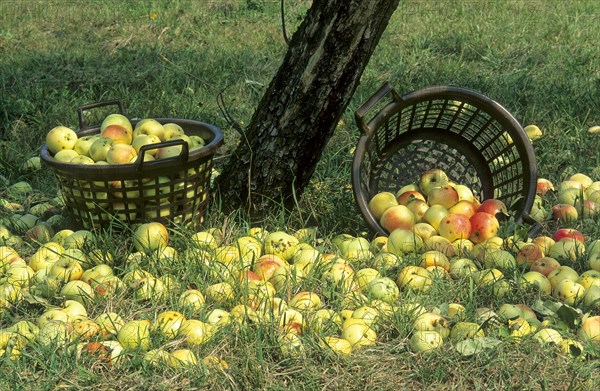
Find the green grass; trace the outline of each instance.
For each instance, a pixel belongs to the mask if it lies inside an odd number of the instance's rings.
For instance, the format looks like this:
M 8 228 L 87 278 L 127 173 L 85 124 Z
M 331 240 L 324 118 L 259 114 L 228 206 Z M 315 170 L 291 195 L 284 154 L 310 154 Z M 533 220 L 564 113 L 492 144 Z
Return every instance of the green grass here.
M 226 142 L 215 159 L 218 167 L 227 159 L 239 137 L 219 111 L 216 97 L 221 91 L 231 114 L 240 124 L 247 124 L 286 51 L 280 24 L 279 1 L 224 0 L 208 2 L 189 1 L 80 3 L 59 1 L 50 3 L 0 2 L 0 174 L 10 183 L 27 179 L 36 192 L 22 203 L 27 206 L 56 195 L 56 183 L 50 171 L 29 173 L 20 168 L 23 159 L 38 154 L 47 131 L 60 123 L 78 128 L 76 108 L 85 103 L 116 98 L 124 102 L 128 115 L 192 118 L 215 124 L 224 130 Z M 554 2 L 508 0 L 463 2 L 402 1 L 363 75 L 361 83 L 296 210 L 288 212 L 277 206 L 261 224 L 270 231 L 281 229 L 292 232 L 304 226 L 317 226 L 319 240 L 314 243 L 321 251 L 330 251 L 332 238 L 339 233 L 360 234 L 368 230 L 354 203 L 350 181 L 352 152 L 359 135 L 352 113 L 388 79 L 401 94 L 435 84 L 452 84 L 476 89 L 506 107 L 524 125 L 535 123 L 544 131 L 544 137 L 534 144 L 539 175 L 557 183 L 571 174 L 581 171 L 600 181 L 600 138 L 585 131 L 599 123 L 600 79 L 598 12 L 596 1 Z M 271 327 L 258 325 L 224 328 L 221 336 L 195 350 L 200 358 L 212 353 L 224 357 L 230 365 L 229 371 L 208 373 L 201 367 L 185 370 L 147 367 L 139 354 L 131 354 L 131 360 L 118 368 L 74 361 L 73 352 L 27 349 L 18 362 L 1 362 L 0 388 L 23 389 L 89 388 L 114 389 L 403 389 L 598 389 L 598 360 L 576 361 L 560 356 L 553 348 L 541 349 L 535 341 L 503 342 L 496 350 L 464 358 L 449 343 L 431 355 L 413 355 L 407 348 L 410 319 L 399 315 L 380 331 L 379 344 L 345 359 L 324 356 L 315 339 L 307 335 L 303 359 L 283 358 Z M 430 309 L 451 302 L 462 302 L 471 317 L 477 307 L 501 305 L 490 290 L 473 288 L 469 283 L 439 283 L 432 294 L 416 298 Z M 198 258 L 190 255 L 174 262 L 144 261 L 150 272 L 173 274 L 181 284 L 202 287 L 217 280 L 205 271 Z M 127 293 L 114 299 L 97 302 L 89 310 L 91 316 L 110 310 L 150 319 L 165 309 L 177 307 L 173 299 L 155 305 L 133 302 Z M 228 241 L 245 234 L 250 225 L 241 214 L 223 216 L 215 202 L 206 225 L 221 228 Z M 125 233 L 124 238 L 100 237 L 101 244 L 116 255 L 120 274 L 132 267 L 123 263 L 130 249 L 130 238 Z M 28 304 L 2 314 L 0 325 L 4 328 L 19 319 L 32 319 L 44 310 L 39 304 Z M 286 1 L 288 36 L 299 23 L 310 1 Z M 590 238 L 600 238 L 599 218 L 574 224 Z M 503 301 L 531 303 L 537 296 L 515 288 Z M 190 233 L 182 229 L 172 233 L 173 245 L 184 254 Z M 321 282 L 308 279 L 305 286 L 319 291 Z M 20 251 L 29 256 L 36 249 L 26 244 Z M 201 316 L 217 305 L 211 303 Z M 413 299 L 403 295 L 402 303 Z

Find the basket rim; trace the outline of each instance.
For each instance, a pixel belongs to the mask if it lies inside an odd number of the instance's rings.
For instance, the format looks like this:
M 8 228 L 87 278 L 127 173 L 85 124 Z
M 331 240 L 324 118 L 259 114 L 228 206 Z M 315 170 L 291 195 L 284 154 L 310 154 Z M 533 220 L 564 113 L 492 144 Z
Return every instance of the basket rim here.
M 387 104 L 368 122 L 366 132 L 363 128 L 354 153 L 351 175 L 351 181 L 355 200 L 364 219 L 371 230 L 380 235 L 388 236 L 389 234 L 374 217 L 368 207 L 368 194 L 362 191 L 361 180 L 361 167 L 365 157 L 367 145 L 378 129 L 394 115 L 404 108 L 412 106 L 424 101 L 442 99 L 455 100 L 474 105 L 489 114 L 494 113 L 493 117 L 500 122 L 503 128 L 511 137 L 518 150 L 525 153 L 520 154 L 524 167 L 525 187 L 523 195 L 527 194 L 522 210 L 518 211 L 516 217 L 519 221 L 526 217 L 533 206 L 537 179 L 537 166 L 533 147 L 519 121 L 499 103 L 491 98 L 473 89 L 452 85 L 434 85 L 407 93 Z
M 43 144 L 40 154 L 42 161 L 54 170 L 67 174 L 71 174 L 75 172 L 85 170 L 91 178 L 96 174 L 113 174 L 124 175 L 136 173 L 139 166 L 137 160 L 133 163 L 113 165 L 74 164 L 58 161 L 51 155 L 47 144 Z M 162 123 L 172 122 L 182 125 L 191 125 L 200 126 L 206 129 L 212 133 L 214 137 L 209 143 L 202 147 L 189 151 L 189 162 L 201 159 L 214 154 L 216 150 L 223 144 L 223 134 L 219 128 L 214 125 L 201 121 L 179 118 L 152 118 Z M 180 166 L 180 162 L 169 159 L 144 162 L 144 170 L 150 171 Z M 100 125 L 83 128 L 74 132 L 80 137 L 96 134 L 100 129 Z M 131 119 L 132 125 L 138 122 L 142 119 Z

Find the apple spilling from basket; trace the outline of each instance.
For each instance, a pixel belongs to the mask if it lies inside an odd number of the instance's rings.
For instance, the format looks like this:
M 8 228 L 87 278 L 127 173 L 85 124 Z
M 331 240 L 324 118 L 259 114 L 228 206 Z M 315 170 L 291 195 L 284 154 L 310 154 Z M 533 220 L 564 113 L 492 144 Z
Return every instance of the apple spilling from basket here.
M 134 128 L 128 118 L 121 114 L 110 114 L 102 122 L 99 134 L 79 137 L 76 132 L 66 126 L 58 126 L 50 130 L 46 137 L 46 143 L 54 158 L 61 162 L 73 164 L 128 164 L 136 162 L 141 148 L 146 145 L 156 144 L 172 140 L 182 140 L 187 142 L 190 150 L 203 147 L 206 141 L 197 135 L 186 135 L 184 129 L 176 123 L 167 123 L 163 124 L 152 118 L 141 119 Z M 143 156 L 144 161 L 149 161 L 177 156 L 181 155 L 182 145 L 171 145 L 152 149 L 147 149 Z
M 387 191 L 378 193 L 372 197 L 368 204 L 370 212 L 385 230 L 392 234 L 397 235 L 394 231 L 400 229 L 413 231 L 421 238 L 424 232 L 427 237 L 437 234 L 451 242 L 461 241 L 463 245 L 480 243 L 495 236 L 499 230 L 498 214 L 507 215 L 507 208 L 501 200 L 495 199 L 488 199 L 481 202 L 474 195 L 470 188 L 461 184 L 457 184 L 450 180 L 444 171 L 436 168 L 425 171 L 416 183 L 409 184 L 402 187 L 395 193 Z

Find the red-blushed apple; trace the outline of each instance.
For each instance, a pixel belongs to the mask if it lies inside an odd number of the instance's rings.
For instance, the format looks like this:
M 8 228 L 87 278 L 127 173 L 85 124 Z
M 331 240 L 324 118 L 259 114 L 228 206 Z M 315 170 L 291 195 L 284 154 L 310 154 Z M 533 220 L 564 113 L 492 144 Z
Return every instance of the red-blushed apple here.
M 529 267 L 537 260 L 544 257 L 544 253 L 538 245 L 534 243 L 527 243 L 519 249 L 516 256 L 516 260 L 519 265 L 523 265 Z
M 556 230 L 552 237 L 552 238 L 555 242 L 560 240 L 564 238 L 572 238 L 577 240 L 584 244 L 585 240 L 583 233 L 575 229 L 569 228 L 561 228 L 557 230 Z
M 406 191 L 400 194 L 397 194 L 396 199 L 398 204 L 407 206 L 411 201 L 419 199 L 419 200 L 426 201 L 425 197 L 418 191 L 414 190 L 410 190 L 412 191 Z
M 374 195 L 368 203 L 368 207 L 374 218 L 379 221 L 384 212 L 391 207 L 398 205 L 398 203 L 394 194 L 390 192 L 381 192 Z
M 165 141 L 165 135 L 164 126 L 154 119 L 150 118 L 145 118 L 138 122 L 135 126 L 133 133 L 134 138 L 140 134 L 145 134 L 157 136 L 161 141 Z
M 429 192 L 427 196 L 427 203 L 431 206 L 436 205 L 440 205 L 447 209 L 452 207 L 457 204 L 459 200 L 457 191 L 451 186 L 447 184 L 442 186 L 432 188 Z
M 415 221 L 415 216 L 406 206 L 402 205 L 397 205 L 389 208 L 383 213 L 380 222 L 381 226 L 389 232 L 391 232 L 398 228 L 410 229 L 414 225 Z
M 485 199 L 480 205 L 477 209 L 477 212 L 483 212 L 488 213 L 496 217 L 498 214 L 506 216 L 508 215 L 508 212 L 506 206 L 503 201 L 496 199 Z
M 499 223 L 495 216 L 491 214 L 484 212 L 477 212 L 470 218 L 471 228 L 472 229 L 471 234 L 469 238 L 472 242 L 476 244 L 480 243 L 489 238 L 496 237 L 499 227 Z
M 50 152 L 54 154 L 62 150 L 71 150 L 73 149 L 78 138 L 77 134 L 71 129 L 67 127 L 63 126 L 57 126 L 50 130 L 46 136 L 46 143 Z
M 419 190 L 424 194 L 422 195 L 428 196 L 430 190 L 435 187 L 442 186 L 446 185 L 449 181 L 448 177 L 444 171 L 440 169 L 435 168 L 424 171 L 419 180 L 418 185 Z
M 106 161 L 110 164 L 127 164 L 131 162 L 131 160 L 137 156 L 135 149 L 129 144 L 115 144 L 113 143 L 107 152 Z
M 124 126 L 116 124 L 111 124 L 113 125 L 109 125 L 101 131 L 101 136 L 106 137 L 112 140 L 112 145 L 121 144 L 125 144 L 130 145 L 133 139 L 132 135 L 132 131 Z
M 450 213 L 441 220 L 439 224 L 438 231 L 441 236 L 447 239 L 452 242 L 458 239 L 466 239 L 470 238 L 472 229 L 470 220 L 466 215 Z
M 129 119 L 125 116 L 121 114 L 117 113 L 112 113 L 105 117 L 100 127 L 101 131 L 107 127 L 114 124 L 122 126 L 129 130 L 130 132 L 133 130 L 132 125 Z
M 551 212 L 552 218 L 564 224 L 568 224 L 576 221 L 579 217 L 577 209 L 573 205 L 565 204 L 557 204 L 551 207 Z
M 415 217 L 415 222 L 423 222 L 424 216 L 429 207 L 429 206 L 426 202 L 426 201 L 420 199 L 416 199 L 412 201 L 411 201 L 406 205 L 408 209 L 412 212 Z
M 459 202 L 448 210 L 451 213 L 460 214 L 464 215 L 468 218 L 472 217 L 476 212 L 476 208 L 474 204 L 470 201 L 464 200 L 460 200 Z
M 440 205 L 433 205 L 428 208 L 423 217 L 425 222 L 429 223 L 433 228 L 437 231 L 439 227 L 439 224 L 443 217 L 444 217 L 450 213 L 444 206 Z
M 553 183 L 549 180 L 544 178 L 539 178 L 537 179 L 536 190 L 536 194 L 543 196 L 549 191 L 553 191 L 554 187 Z

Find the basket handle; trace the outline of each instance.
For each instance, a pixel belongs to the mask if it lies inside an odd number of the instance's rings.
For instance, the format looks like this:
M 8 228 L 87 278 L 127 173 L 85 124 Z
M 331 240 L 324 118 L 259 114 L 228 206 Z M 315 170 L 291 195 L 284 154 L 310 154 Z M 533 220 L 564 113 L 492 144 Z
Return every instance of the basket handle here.
M 355 112 L 355 119 L 363 133 L 368 134 L 372 132 L 372 130 L 365 119 L 365 117 L 368 113 L 376 105 L 384 98 L 391 93 L 393 100 L 398 103 L 402 102 L 402 98 L 392 86 L 389 82 L 387 82 L 381 86 L 377 92 L 376 92 L 361 105 Z M 376 114 L 374 118 L 383 115 L 383 110 Z
M 176 146 L 181 146 L 182 148 L 179 154 L 176 156 L 160 159 L 161 162 L 169 162 L 174 161 L 178 162 L 185 163 L 189 160 L 189 147 L 188 142 L 182 139 L 175 139 L 159 143 L 143 145 L 139 150 L 138 157 L 135 163 L 137 165 L 136 170 L 139 172 L 143 172 L 145 163 L 144 158 L 146 151 L 165 147 Z
M 79 129 L 82 130 L 89 126 L 85 122 L 83 111 L 112 105 L 118 105 L 120 114 L 125 115 L 125 112 L 123 104 L 120 100 L 108 100 L 106 101 L 97 102 L 93 103 L 85 104 L 77 108 L 78 117 L 79 121 Z
M 534 219 L 527 213 L 523 213 L 522 217 L 522 221 L 526 223 L 531 225 L 527 233 L 529 238 L 533 238 L 539 235 L 540 232 L 542 231 L 543 227 L 539 222 Z

